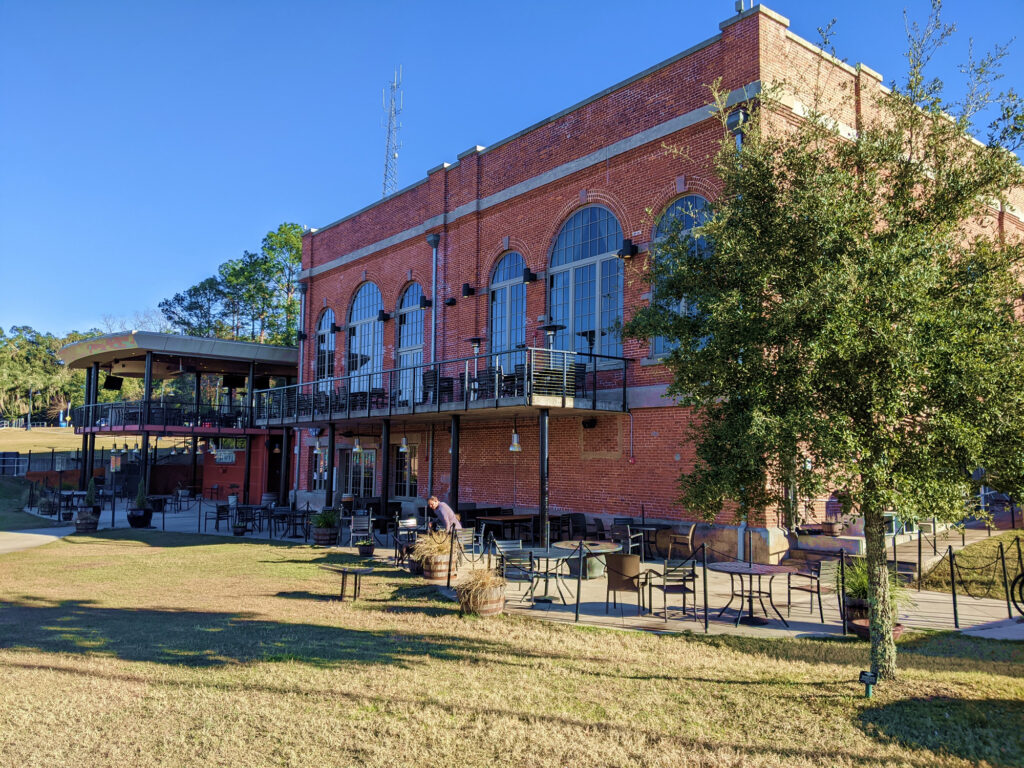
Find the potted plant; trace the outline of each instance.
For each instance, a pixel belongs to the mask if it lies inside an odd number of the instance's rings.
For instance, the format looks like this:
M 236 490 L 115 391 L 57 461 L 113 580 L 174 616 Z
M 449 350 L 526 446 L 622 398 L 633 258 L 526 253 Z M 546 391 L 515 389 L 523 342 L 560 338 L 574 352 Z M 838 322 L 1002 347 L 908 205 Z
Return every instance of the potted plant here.
M 338 519 L 336 511 L 330 508 L 325 508 L 311 518 L 313 538 L 314 545 L 321 546 L 331 546 L 335 544 L 338 538 Z
M 95 504 L 95 499 L 96 493 L 94 480 L 90 479 L 85 496 L 83 505 L 78 508 L 75 524 L 77 534 L 96 532 L 98 527 L 100 506 Z
M 492 569 L 483 569 L 473 571 L 464 582 L 456 586 L 456 592 L 460 607 L 460 612 L 474 614 L 481 616 L 489 616 L 501 613 L 504 607 L 505 597 L 505 579 Z
M 354 545 L 357 549 L 359 556 L 368 557 L 374 554 L 375 545 L 373 540 L 369 538 L 366 538 L 355 541 Z
M 457 540 L 453 544 L 449 535 L 443 532 L 432 532 L 418 538 L 412 552 L 411 557 L 415 558 L 422 566 L 424 578 L 437 581 L 446 580 L 450 569 L 453 577 L 457 574 L 457 563 L 461 548 Z
M 232 526 L 233 536 L 242 536 L 246 534 L 248 530 L 247 523 L 235 521 Z
M 153 511 L 148 508 L 147 504 L 145 484 L 140 480 L 138 487 L 136 496 L 133 502 L 134 506 L 128 510 L 128 519 L 129 525 L 133 528 L 148 528 L 151 524 Z
M 845 568 L 845 590 L 844 603 L 848 626 L 853 632 L 864 639 L 869 638 L 870 592 L 868 578 L 868 564 L 865 558 L 851 558 Z M 893 571 L 889 569 L 889 595 L 894 616 L 898 615 L 898 609 L 902 606 L 910 606 L 914 605 L 909 592 Z M 895 623 L 893 629 L 893 638 L 897 638 L 903 633 L 903 624 Z M 837 573 L 837 591 L 842 588 L 838 581 L 841 576 Z

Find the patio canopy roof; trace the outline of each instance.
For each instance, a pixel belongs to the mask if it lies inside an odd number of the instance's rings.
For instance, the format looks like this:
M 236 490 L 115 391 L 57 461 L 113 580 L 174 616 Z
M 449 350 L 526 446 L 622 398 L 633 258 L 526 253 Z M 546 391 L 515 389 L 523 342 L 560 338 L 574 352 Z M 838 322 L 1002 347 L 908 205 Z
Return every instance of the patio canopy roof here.
M 146 353 L 153 352 L 153 379 L 165 379 L 186 373 L 233 374 L 248 374 L 250 363 L 255 365 L 256 375 L 293 376 L 297 375 L 298 353 L 297 348 L 217 339 L 212 339 L 142 331 L 131 331 L 105 335 L 67 345 L 58 352 L 60 358 L 71 368 L 87 368 L 96 362 L 103 369 L 117 376 L 140 377 L 144 376 Z

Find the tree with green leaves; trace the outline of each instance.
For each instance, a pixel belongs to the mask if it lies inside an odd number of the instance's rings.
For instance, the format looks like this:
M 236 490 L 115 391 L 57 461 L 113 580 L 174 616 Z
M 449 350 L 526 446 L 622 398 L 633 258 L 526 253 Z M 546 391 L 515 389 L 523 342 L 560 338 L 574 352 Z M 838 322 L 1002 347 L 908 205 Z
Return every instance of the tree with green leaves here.
M 967 96 L 955 105 L 944 101 L 942 84 L 924 74 L 931 55 L 953 30 L 939 21 L 937 1 L 923 31 L 912 26 L 907 82 L 878 92 L 875 106 L 853 138 L 840 136 L 835 119 L 813 108 L 800 120 L 770 92 L 750 104 L 740 146 L 726 130 L 715 168 L 724 186 L 705 225 L 688 233 L 678 229 L 654 247 L 648 275 L 655 299 L 629 322 L 625 331 L 637 338 L 664 336 L 676 345 L 664 360 L 675 376 L 669 392 L 692 411 L 697 462 L 680 477 L 682 503 L 709 518 L 731 507 L 742 517 L 760 515 L 836 488 L 845 492 L 852 513 L 863 517 L 871 593 L 871 666 L 881 680 L 896 676 L 896 654 L 885 547 L 884 514 L 893 510 L 902 518 L 963 519 L 976 468 L 989 467 L 1020 496 L 1024 462 L 1024 337 L 1019 269 L 1024 261 L 1020 224 L 1022 169 L 1013 153 L 1022 135 L 1020 100 L 1013 92 L 995 97 L 1004 107 L 990 128 L 988 144 L 973 140 L 974 122 L 991 96 L 999 54 L 971 63 Z

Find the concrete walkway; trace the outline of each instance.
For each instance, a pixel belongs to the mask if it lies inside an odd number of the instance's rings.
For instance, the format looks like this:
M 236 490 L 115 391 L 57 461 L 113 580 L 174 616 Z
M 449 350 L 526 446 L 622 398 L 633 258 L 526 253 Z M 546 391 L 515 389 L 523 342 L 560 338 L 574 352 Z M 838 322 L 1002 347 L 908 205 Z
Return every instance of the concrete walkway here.
M 74 532 L 75 527 L 66 527 L 24 530 L 14 532 L 0 531 L 0 555 L 48 544 Z

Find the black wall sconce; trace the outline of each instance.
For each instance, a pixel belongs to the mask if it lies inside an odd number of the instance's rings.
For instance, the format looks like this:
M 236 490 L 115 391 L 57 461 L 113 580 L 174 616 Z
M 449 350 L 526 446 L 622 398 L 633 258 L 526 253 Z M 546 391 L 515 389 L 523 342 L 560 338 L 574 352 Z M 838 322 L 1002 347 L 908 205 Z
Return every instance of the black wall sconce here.
M 299 341 L 303 341 L 307 339 L 307 334 L 303 331 L 298 331 L 297 334 L 297 338 Z
M 387 322 L 390 318 L 392 316 L 383 309 L 379 309 L 377 317 L 378 322 Z
M 462 297 L 470 297 L 475 295 L 475 288 L 468 283 L 464 283 L 462 286 Z
M 455 297 L 450 297 L 445 300 L 444 304 L 448 307 L 453 307 L 458 303 Z
M 432 301 L 425 296 L 426 295 L 421 295 L 419 299 L 419 308 L 422 309 L 430 308 L 432 305 Z
M 617 252 L 617 256 L 624 259 L 627 259 L 637 255 L 639 249 L 633 242 L 631 239 L 625 238 L 623 242 L 622 248 Z
M 523 267 L 523 276 L 522 278 L 524 283 L 529 283 L 537 281 L 538 275 L 530 270 L 528 267 Z
M 598 422 L 597 418 L 591 418 L 589 419 L 585 419 L 581 421 L 581 425 L 583 429 L 592 429 L 596 428 Z
M 332 323 L 330 329 L 330 331 L 333 335 L 342 331 L 341 327 L 334 323 Z

